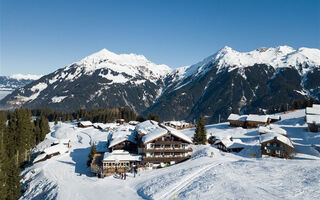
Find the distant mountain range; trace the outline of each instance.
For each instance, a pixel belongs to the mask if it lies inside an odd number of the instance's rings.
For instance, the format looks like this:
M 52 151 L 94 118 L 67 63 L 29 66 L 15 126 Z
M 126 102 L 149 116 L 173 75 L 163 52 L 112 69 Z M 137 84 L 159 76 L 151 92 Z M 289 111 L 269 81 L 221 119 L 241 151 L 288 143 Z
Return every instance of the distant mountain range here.
M 31 74 L 26 75 L 18 74 L 14 74 L 16 75 L 8 76 L 0 76 L 0 99 L 1 99 L 12 92 L 13 91 L 26 85 L 31 82 L 40 78 L 42 76 L 36 75 L 29 75 Z
M 225 47 L 198 63 L 190 66 L 175 69 L 171 69 L 165 65 L 157 65 L 151 62 L 141 55 L 129 54 L 116 54 L 104 49 L 81 60 L 40 78 L 17 90 L 3 99 L 0 103 L 2 108 L 12 108 L 22 105 L 32 108 L 45 107 L 61 110 L 73 110 L 81 108 L 89 109 L 116 106 L 129 107 L 139 113 L 151 113 L 159 114 L 162 120 L 174 120 L 186 119 L 190 121 L 198 118 L 200 114 L 204 115 L 208 121 L 215 122 L 220 114 L 222 121 L 231 112 L 237 113 L 256 112 L 274 105 L 284 104 L 293 100 L 303 100 L 309 96 L 320 100 L 320 49 L 300 48 L 296 50 L 288 46 L 280 46 L 275 48 L 261 48 L 248 52 L 238 52 L 229 47 Z

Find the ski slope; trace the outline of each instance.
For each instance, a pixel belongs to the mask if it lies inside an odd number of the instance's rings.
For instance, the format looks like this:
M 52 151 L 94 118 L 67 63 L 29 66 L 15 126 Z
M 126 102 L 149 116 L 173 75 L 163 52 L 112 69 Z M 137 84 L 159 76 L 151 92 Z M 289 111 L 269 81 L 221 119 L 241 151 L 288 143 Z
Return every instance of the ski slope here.
M 296 149 L 297 153 L 293 159 L 289 160 L 261 156 L 257 129 L 231 128 L 225 123 L 207 126 L 208 138 L 211 134 L 221 136 L 231 136 L 236 139 L 241 139 L 246 145 L 245 149 L 239 153 L 225 153 L 209 145 L 193 146 L 193 157 L 187 161 L 166 168 L 144 171 L 139 171 L 138 175 L 134 178 L 132 174 L 128 175 L 127 180 L 122 180 L 115 177 L 108 177 L 100 179 L 92 175 L 86 165 L 87 158 L 91 144 L 106 141 L 109 133 L 92 128 L 78 128 L 72 123 L 61 123 L 55 126 L 51 124 L 52 132 L 48 134 L 45 141 L 38 145 L 38 150 L 44 148 L 49 145 L 51 141 L 65 137 L 71 139 L 71 148 L 69 152 L 35 164 L 22 172 L 22 183 L 26 190 L 21 199 L 109 199 L 247 199 L 320 199 L 320 154 L 310 144 L 320 144 L 320 133 L 311 133 L 307 131 L 307 126 L 304 121 L 304 110 L 282 115 L 282 120 L 274 125 L 286 130 Z M 190 138 L 193 134 L 194 129 L 183 130 Z M 251 154 L 256 154 L 256 157 L 251 157 Z

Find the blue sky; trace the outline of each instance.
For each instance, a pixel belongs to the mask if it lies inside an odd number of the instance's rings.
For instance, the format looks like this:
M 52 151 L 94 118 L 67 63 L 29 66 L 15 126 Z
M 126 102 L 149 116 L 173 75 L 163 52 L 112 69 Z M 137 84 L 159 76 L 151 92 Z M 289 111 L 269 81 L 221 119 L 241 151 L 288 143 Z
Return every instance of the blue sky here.
M 214 53 L 226 45 L 238 51 L 249 51 L 263 46 L 270 47 L 282 45 L 288 45 L 295 48 L 304 47 L 320 48 L 320 1 L 314 0 L 269 0 L 265 1 L 245 0 L 240 1 L 188 0 L 148 0 L 125 1 L 65 0 L 45 1 L 27 0 L 23 1 L 7 0 L 0 0 L 1 30 L 0 56 L 1 62 L 0 75 L 9 75 L 19 73 L 28 74 L 46 74 L 54 71 L 104 48 L 117 53 L 130 53 L 143 54 L 150 60 L 158 64 L 166 64 L 172 68 L 193 64 Z

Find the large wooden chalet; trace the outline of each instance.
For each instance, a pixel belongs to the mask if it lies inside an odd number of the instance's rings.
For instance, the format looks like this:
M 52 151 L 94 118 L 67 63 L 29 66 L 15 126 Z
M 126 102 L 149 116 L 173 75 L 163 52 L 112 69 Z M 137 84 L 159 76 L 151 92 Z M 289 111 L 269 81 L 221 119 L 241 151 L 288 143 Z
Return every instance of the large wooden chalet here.
M 191 156 L 192 148 L 188 145 L 193 143 L 190 138 L 183 134 L 179 131 L 173 128 L 165 126 L 153 121 L 147 121 L 137 125 L 136 129 L 138 134 L 138 148 L 139 154 L 143 155 L 142 156 L 142 164 L 147 164 L 157 166 L 160 164 L 169 163 L 171 164 L 178 163 L 187 159 Z
M 294 147 L 290 139 L 282 135 L 275 133 L 267 133 L 260 136 L 261 150 L 261 154 L 275 157 L 284 158 L 291 158 L 294 154 Z
M 83 128 L 93 127 L 92 126 L 94 125 L 89 121 L 82 121 L 78 122 L 78 127 Z

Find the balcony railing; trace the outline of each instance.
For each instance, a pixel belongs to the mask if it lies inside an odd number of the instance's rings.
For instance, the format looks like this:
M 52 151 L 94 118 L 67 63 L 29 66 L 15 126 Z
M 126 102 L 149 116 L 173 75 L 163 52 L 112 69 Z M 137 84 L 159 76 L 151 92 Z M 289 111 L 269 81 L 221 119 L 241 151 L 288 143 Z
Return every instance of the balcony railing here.
M 146 148 L 145 147 L 144 152 L 183 152 L 181 153 L 186 152 L 192 152 L 192 148 L 188 147 L 189 148 Z

